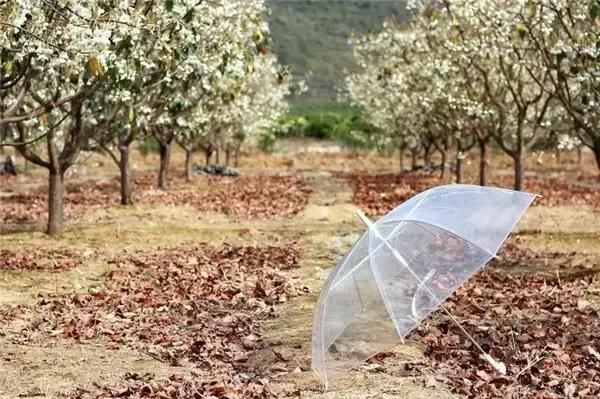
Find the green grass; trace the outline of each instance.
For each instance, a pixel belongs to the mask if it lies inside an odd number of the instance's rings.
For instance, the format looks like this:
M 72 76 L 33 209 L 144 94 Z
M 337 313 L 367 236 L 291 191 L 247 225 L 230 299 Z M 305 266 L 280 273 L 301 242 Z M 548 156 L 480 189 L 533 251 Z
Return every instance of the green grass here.
M 276 127 L 263 135 L 259 143 L 259 148 L 269 152 L 273 150 L 277 139 L 286 138 L 310 138 L 337 142 L 351 148 L 377 148 L 379 144 L 377 129 L 365 118 L 360 109 L 349 104 L 331 101 L 322 101 L 295 105 L 288 114 L 282 117 Z
M 297 117 L 304 116 L 308 116 L 324 114 L 334 114 L 343 117 L 351 117 L 360 115 L 361 113 L 360 109 L 344 102 L 329 101 L 308 102 L 296 104 L 290 109 L 289 115 Z

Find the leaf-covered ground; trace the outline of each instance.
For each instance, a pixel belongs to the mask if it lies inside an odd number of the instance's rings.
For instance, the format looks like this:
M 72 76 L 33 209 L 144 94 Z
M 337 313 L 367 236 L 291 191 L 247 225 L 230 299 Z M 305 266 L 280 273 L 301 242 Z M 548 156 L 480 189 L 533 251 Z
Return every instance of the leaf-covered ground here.
M 589 295 L 597 281 L 598 268 L 593 271 L 583 269 L 572 253 L 535 251 L 512 242 L 504 247 L 499 257 L 482 272 L 473 277 L 448 300 L 445 305 L 482 347 L 495 358 L 507 364 L 507 375 L 503 376 L 495 372 L 445 313 L 438 311 L 424 322 L 409 338 L 408 342 L 419 342 L 424 348 L 424 359 L 404 364 L 407 373 L 414 376 L 425 375 L 442 384 L 452 387 L 453 391 L 468 398 L 524 398 L 547 399 L 572 398 L 596 398 L 600 396 L 600 310 L 590 302 Z M 384 360 L 395 354 L 386 352 L 371 358 L 372 369 L 387 372 Z M 600 257 L 597 253 L 588 259 L 588 264 L 598 264 Z M 543 277 L 548 271 L 557 272 L 554 276 Z
M 393 173 L 381 174 L 359 173 L 338 173 L 339 177 L 345 178 L 353 190 L 353 202 L 372 215 L 383 215 L 401 203 L 420 192 L 443 183 L 438 177 L 439 173 L 410 172 L 402 174 Z M 562 180 L 538 177 L 526 177 L 525 182 L 525 191 L 540 194 L 541 198 L 537 199 L 534 205 L 553 206 L 563 205 L 572 206 L 583 205 L 600 208 L 600 189 L 596 186 L 578 184 Z M 500 187 L 512 188 L 513 176 L 493 176 L 490 180 L 490 185 Z
M 376 175 L 364 172 L 326 173 L 321 169 L 350 170 L 358 158 L 347 158 L 349 167 L 339 168 L 343 160 L 321 156 L 319 166 L 277 164 L 282 176 L 265 177 L 251 173 L 237 179 L 196 178 L 191 184 L 175 173 L 168 194 L 154 189 L 155 173 L 135 173 L 137 208 L 118 208 L 117 181 L 81 181 L 69 187 L 67 213 L 71 222 L 111 203 L 115 213 L 101 223 L 73 226 L 61 240 L 49 240 L 37 232 L 0 235 L 0 350 L 7 355 L 0 357 L 0 398 L 28 397 L 77 398 L 308 398 L 312 399 L 401 397 L 422 399 L 453 398 L 600 398 L 600 280 L 600 254 L 599 190 L 592 184 L 569 183 L 566 177 L 528 179 L 528 189 L 543 195 L 520 231 L 512 235 L 497 258 L 446 303 L 450 310 L 490 353 L 508 365 L 508 377 L 497 376 L 441 312 L 427 319 L 404 345 L 378 355 L 358 370 L 349 371 L 341 385 L 323 393 L 310 371 L 310 334 L 315 299 L 328 272 L 361 230 L 352 210 L 357 205 L 378 216 L 419 191 L 441 183 L 436 174 Z M 9 178 L 2 180 L 0 224 L 19 220 L 43 222 L 45 215 L 44 182 L 23 186 Z M 540 228 L 535 223 L 559 212 L 562 216 Z M 10 296 L 12 284 L 24 293 L 14 302 Z M 491 182 L 510 187 L 510 177 L 499 177 Z M 120 360 L 113 372 L 107 359 Z M 255 167 L 263 172 L 265 157 Z
M 497 359 L 501 359 L 508 367 L 507 376 L 498 375 L 479 357 L 479 353 L 463 336 L 447 317 L 440 315 L 421 327 L 416 334 L 426 345 L 427 365 L 422 367 L 433 373 L 437 379 L 454 387 L 457 392 L 472 398 L 525 398 L 547 399 L 570 398 L 597 398 L 600 394 L 600 319 L 585 297 L 586 290 L 592 282 L 588 279 L 560 280 L 550 280 L 527 276 L 517 278 L 498 273 L 483 273 L 472 280 L 449 301 L 448 306 L 454 316 L 460 318 L 478 342 Z
M 103 288 L 96 293 L 46 297 L 33 305 L 12 307 L 3 311 L 0 320 L 19 324 L 20 330 L 12 339 L 20 344 L 33 345 L 51 345 L 55 339 L 67 339 L 75 342 L 98 341 L 113 349 L 123 346 L 133 347 L 161 361 L 176 365 L 192 365 L 197 372 L 194 377 L 174 377 L 168 381 L 156 381 L 146 376 L 128 375 L 120 385 L 78 389 L 70 398 L 136 397 L 173 398 L 208 397 L 237 397 L 262 398 L 271 396 L 261 380 L 261 371 L 247 364 L 248 353 L 262 346 L 260 321 L 274 316 L 274 307 L 303 292 L 292 277 L 292 269 L 297 268 L 298 253 L 290 247 L 222 247 L 196 246 L 172 248 L 120 256 L 111 260 L 120 266 L 110 273 Z
M 233 217 L 254 218 L 269 218 L 295 215 L 302 211 L 306 205 L 310 187 L 303 179 L 285 176 L 242 176 L 234 178 L 204 177 L 197 177 L 190 183 L 186 183 L 182 175 L 174 175 L 171 180 L 169 192 L 155 189 L 155 174 L 144 172 L 136 173 L 133 179 L 134 195 L 134 202 L 141 205 L 190 206 L 202 212 L 219 212 Z M 104 208 L 108 206 L 117 206 L 119 202 L 118 189 L 118 182 L 114 179 L 110 181 L 76 183 L 67 185 L 65 200 L 65 214 L 68 221 L 75 221 L 91 208 Z M 9 194 L 3 197 L 0 209 L 0 223 L 41 223 L 46 219 L 47 207 L 46 189 L 44 184 L 29 192 Z
M 26 270 L 51 270 L 62 271 L 71 269 L 82 264 L 81 254 L 69 249 L 62 249 L 46 250 L 32 248 L 34 249 L 0 249 L 0 270 L 13 270 L 17 271 Z

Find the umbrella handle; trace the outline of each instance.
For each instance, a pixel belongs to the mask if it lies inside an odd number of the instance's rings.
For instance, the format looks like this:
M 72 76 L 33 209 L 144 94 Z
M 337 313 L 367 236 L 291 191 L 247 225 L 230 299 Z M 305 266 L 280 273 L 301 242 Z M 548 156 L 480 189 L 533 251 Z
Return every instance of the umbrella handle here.
M 435 270 L 431 270 L 419 284 L 412 299 L 411 310 L 414 318 L 417 320 L 419 319 L 417 312 L 416 306 L 417 296 L 422 287 L 424 287 L 425 283 L 432 278 L 435 273 Z

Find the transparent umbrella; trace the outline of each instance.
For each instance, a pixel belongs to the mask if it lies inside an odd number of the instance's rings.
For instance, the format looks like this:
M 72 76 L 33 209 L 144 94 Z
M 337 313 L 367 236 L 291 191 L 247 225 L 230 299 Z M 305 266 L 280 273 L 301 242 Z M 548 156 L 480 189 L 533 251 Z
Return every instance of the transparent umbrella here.
M 486 353 L 441 304 L 472 275 L 493 258 L 524 212 L 537 195 L 503 189 L 466 185 L 451 185 L 437 187 L 421 193 L 402 204 L 374 223 L 358 212 L 368 229 L 330 274 L 321 293 L 315 314 L 312 341 L 312 367 L 326 385 L 338 374 L 360 364 L 375 354 L 400 342 L 432 312 L 439 307 L 446 311 L 481 352 L 484 358 L 499 372 L 505 373 L 505 366 Z

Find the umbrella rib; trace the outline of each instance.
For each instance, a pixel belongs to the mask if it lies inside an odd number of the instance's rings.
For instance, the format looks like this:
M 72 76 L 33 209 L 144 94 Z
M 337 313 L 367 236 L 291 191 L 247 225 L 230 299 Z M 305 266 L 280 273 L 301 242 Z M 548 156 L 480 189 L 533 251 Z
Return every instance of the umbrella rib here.
M 368 254 L 367 256 L 362 259 L 349 271 L 341 278 L 332 285 L 330 289 L 332 290 L 336 288 L 340 284 L 348 277 L 354 273 L 358 269 L 368 260 L 371 258 Z M 400 228 L 405 226 L 404 222 L 400 222 L 392 231 L 387 237 L 386 240 L 390 238 L 397 233 Z M 373 253 L 384 246 L 383 242 L 373 249 Z
M 416 219 L 405 219 L 400 220 L 398 224 L 387 237 L 382 238 L 384 242 L 376 246 L 373 250 L 373 253 L 383 247 L 388 240 L 390 238 L 399 232 L 400 227 L 404 227 L 406 222 L 413 222 L 418 224 L 429 225 L 439 228 L 452 234 L 460 238 L 474 246 L 483 251 L 489 255 L 493 258 L 497 258 L 496 254 L 491 252 L 475 243 L 471 240 L 446 228 L 439 226 L 423 221 Z M 362 259 L 349 271 L 341 278 L 332 285 L 331 289 L 334 289 L 359 268 L 368 260 L 371 258 L 368 254 L 367 256 Z M 363 218 L 359 216 L 361 219 Z
M 402 344 L 404 344 L 404 337 L 401 332 L 400 327 L 394 318 L 394 313 L 384 293 L 383 286 L 382 282 L 381 282 L 377 271 L 374 267 L 372 263 L 369 263 L 369 266 L 373 275 L 375 279 L 376 286 L 379 292 L 386 309 L 393 324 L 400 339 Z M 379 233 L 377 231 L 377 236 L 381 237 Z M 388 242 L 385 239 L 383 245 Z

